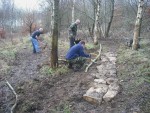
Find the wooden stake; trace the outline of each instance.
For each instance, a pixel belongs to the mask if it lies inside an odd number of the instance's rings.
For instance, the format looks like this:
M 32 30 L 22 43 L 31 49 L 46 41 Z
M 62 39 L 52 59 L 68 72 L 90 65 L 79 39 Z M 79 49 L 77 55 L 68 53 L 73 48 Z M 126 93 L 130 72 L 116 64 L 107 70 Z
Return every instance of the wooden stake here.
M 88 64 L 85 70 L 85 72 L 87 72 L 89 68 L 96 60 L 100 58 L 101 53 L 102 49 L 101 44 L 100 45 L 99 53 L 93 61 L 92 59 L 89 65 Z

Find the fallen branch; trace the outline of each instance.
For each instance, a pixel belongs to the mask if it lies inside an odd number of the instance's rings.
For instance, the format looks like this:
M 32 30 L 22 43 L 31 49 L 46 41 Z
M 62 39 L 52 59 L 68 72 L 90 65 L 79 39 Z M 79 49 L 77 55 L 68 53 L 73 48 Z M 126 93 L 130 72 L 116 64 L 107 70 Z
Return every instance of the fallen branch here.
M 18 96 L 14 89 L 8 81 L 6 79 L 6 83 L 8 86 L 12 91 L 16 98 L 14 105 L 11 107 L 11 113 L 13 113 L 14 110 L 17 104 L 18 100 Z
M 66 60 L 66 59 L 58 59 L 58 61 L 68 62 Z
M 100 46 L 99 53 L 94 60 L 91 60 L 91 63 L 88 65 L 87 66 L 85 70 L 85 72 L 87 72 L 90 66 L 99 58 L 100 58 L 102 48 L 100 43 Z

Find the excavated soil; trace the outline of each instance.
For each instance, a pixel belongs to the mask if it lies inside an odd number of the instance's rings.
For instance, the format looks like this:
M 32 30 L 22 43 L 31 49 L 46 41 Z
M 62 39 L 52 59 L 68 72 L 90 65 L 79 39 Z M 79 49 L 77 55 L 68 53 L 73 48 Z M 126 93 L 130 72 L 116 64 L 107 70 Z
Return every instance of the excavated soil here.
M 48 60 L 50 51 L 46 51 L 40 54 L 33 54 L 30 48 L 24 48 L 17 52 L 15 61 L 11 64 L 12 66 L 7 76 L 7 79 L 14 88 L 16 92 L 19 96 L 19 100 L 16 108 L 14 113 L 69 113 L 68 109 L 72 113 L 131 113 L 135 112 L 140 113 L 147 113 L 149 112 L 140 111 L 139 105 L 146 99 L 150 99 L 150 93 L 147 92 L 150 88 L 148 83 L 144 83 L 141 87 L 144 88 L 140 96 L 136 93 L 140 91 L 140 88 L 131 95 L 127 95 L 126 93 L 125 86 L 131 81 L 125 81 L 121 84 L 120 82 L 121 90 L 119 93 L 116 98 L 115 98 L 110 102 L 106 103 L 104 102 L 100 105 L 93 105 L 85 101 L 82 96 L 88 89 L 91 82 L 94 78 L 93 74 L 97 72 L 96 66 L 100 64 L 100 60 L 90 68 L 86 74 L 83 70 L 76 72 L 70 70 L 65 74 L 47 75 L 42 75 L 38 66 L 42 63 Z M 4 79 L 2 77 L 0 85 L 1 97 L 0 107 L 1 113 L 10 113 L 10 108 L 14 102 L 14 96 L 5 83 Z M 117 53 L 120 44 L 119 40 L 110 39 L 104 40 L 104 39 L 100 42 L 103 48 L 102 55 L 107 52 L 112 52 Z M 60 56 L 67 52 L 62 48 L 59 52 Z

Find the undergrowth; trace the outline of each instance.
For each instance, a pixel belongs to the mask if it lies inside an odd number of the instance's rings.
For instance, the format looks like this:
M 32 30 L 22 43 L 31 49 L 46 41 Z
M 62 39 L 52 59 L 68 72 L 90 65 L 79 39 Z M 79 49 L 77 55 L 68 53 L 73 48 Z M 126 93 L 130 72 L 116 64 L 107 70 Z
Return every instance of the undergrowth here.
M 142 98 L 138 95 L 141 95 L 147 91 L 143 84 L 147 83 L 150 84 L 150 53 L 150 39 L 142 39 L 144 40 L 140 41 L 141 48 L 137 51 L 131 49 L 131 48 L 124 46 L 126 45 L 121 45 L 121 47 L 119 49 L 117 59 L 117 65 L 118 69 L 117 70 L 118 74 L 117 74 L 119 79 L 122 81 L 123 81 L 122 84 L 125 92 L 130 95 L 130 94 L 134 95 L 133 98 L 138 98 L 139 100 L 139 97 Z M 148 110 L 149 112 L 149 106 L 145 107 L 141 106 L 141 109 L 143 110 L 143 108 Z M 142 105 L 143 102 L 141 100 L 141 105 Z M 142 87 L 143 89 L 139 88 Z M 145 100 L 144 102 L 146 102 Z
M 49 66 L 43 66 L 40 70 L 41 74 L 50 76 L 57 75 L 62 75 L 67 73 L 68 72 L 68 68 L 65 66 L 58 67 L 57 69 L 53 69 Z

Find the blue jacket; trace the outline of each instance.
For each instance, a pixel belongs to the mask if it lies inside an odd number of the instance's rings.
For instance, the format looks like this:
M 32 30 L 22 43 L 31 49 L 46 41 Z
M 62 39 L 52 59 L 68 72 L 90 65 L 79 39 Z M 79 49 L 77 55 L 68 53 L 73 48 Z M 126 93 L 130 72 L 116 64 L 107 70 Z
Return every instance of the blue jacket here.
M 88 57 L 86 58 L 90 57 L 90 55 L 85 53 L 84 50 L 84 49 L 80 42 L 79 43 L 75 45 L 70 48 L 66 55 L 66 59 L 69 60 L 74 59 L 78 57 Z

